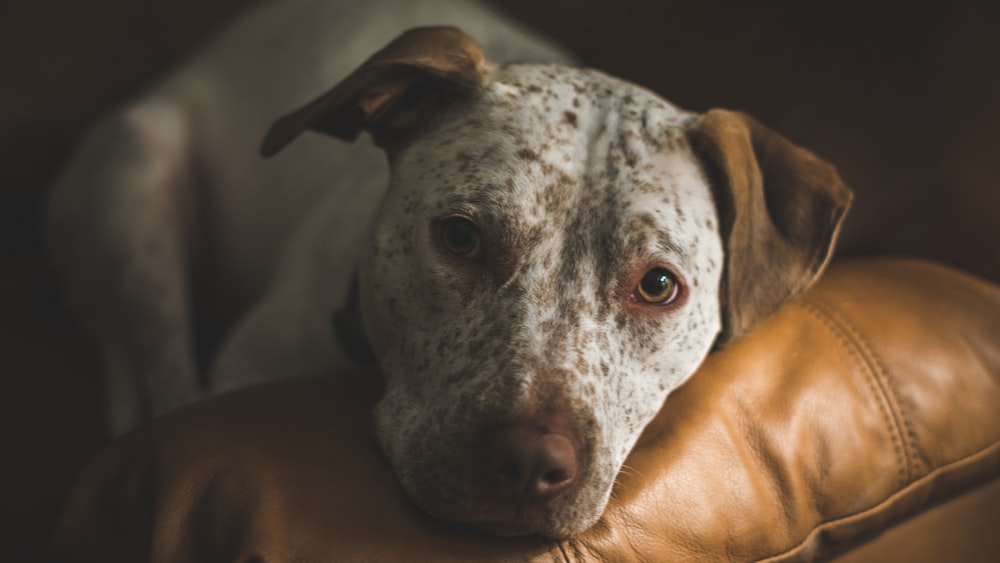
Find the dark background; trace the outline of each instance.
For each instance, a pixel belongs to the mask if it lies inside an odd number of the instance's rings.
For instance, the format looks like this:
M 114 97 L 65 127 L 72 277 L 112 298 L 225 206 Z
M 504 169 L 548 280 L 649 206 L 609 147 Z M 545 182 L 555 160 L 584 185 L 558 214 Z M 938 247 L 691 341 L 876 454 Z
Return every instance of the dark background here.
M 571 47 L 586 63 L 648 86 L 679 105 L 699 111 L 718 106 L 747 111 L 772 128 L 836 164 L 858 196 L 841 247 L 842 254 L 903 253 L 927 256 L 1000 280 L 1000 193 L 997 169 L 1000 146 L 1000 11 L 993 2 L 847 2 L 843 1 L 701 2 L 662 0 L 497 0 L 506 10 Z M 39 216 L 45 191 L 82 132 L 101 114 L 139 93 L 146 84 L 193 51 L 232 14 L 254 2 L 247 0 L 3 0 L 0 4 L 0 450 L 0 558 L 30 555 L 44 538 L 59 503 L 83 463 L 103 442 L 103 396 L 95 357 L 58 300 L 40 255 Z

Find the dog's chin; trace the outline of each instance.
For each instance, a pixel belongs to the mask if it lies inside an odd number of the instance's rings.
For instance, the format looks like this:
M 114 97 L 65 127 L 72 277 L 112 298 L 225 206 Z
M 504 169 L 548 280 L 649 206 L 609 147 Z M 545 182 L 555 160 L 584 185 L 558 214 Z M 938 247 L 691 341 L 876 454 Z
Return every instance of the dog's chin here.
M 407 495 L 422 511 L 437 519 L 470 527 L 491 535 L 507 537 L 538 536 L 550 540 L 564 540 L 587 529 L 599 519 L 599 513 L 591 518 L 579 518 L 581 512 L 573 511 L 576 518 L 566 515 L 564 510 L 554 510 L 540 506 L 521 506 L 517 508 L 488 501 L 480 501 L 470 498 L 466 498 L 458 502 L 443 502 L 441 498 L 433 495 L 429 498 L 417 491 L 407 491 Z
M 547 540 L 558 541 L 563 541 L 589 528 L 592 523 L 580 526 L 567 526 L 565 522 L 559 522 L 553 519 L 545 517 L 534 518 L 530 516 L 507 520 L 486 521 L 469 524 L 474 528 L 491 535 L 506 537 L 538 536 Z
M 475 528 L 488 534 L 507 537 L 515 537 L 533 535 L 541 535 L 545 536 L 544 532 L 540 531 L 535 527 L 527 523 L 518 521 L 499 521 L 497 522 L 484 522 L 471 525 Z

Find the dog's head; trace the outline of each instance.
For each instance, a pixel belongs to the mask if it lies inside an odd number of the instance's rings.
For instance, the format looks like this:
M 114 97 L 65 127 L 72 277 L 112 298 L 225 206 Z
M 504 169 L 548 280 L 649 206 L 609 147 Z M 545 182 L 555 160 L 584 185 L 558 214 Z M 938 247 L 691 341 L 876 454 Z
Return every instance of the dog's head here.
M 264 154 L 274 153 L 307 128 L 350 140 L 366 129 L 389 154 L 392 180 L 359 268 L 357 291 L 367 337 L 386 378 L 386 394 L 375 411 L 379 438 L 406 491 L 417 503 L 438 516 L 506 534 L 534 533 L 563 538 L 584 530 L 599 518 L 628 453 L 669 392 L 690 377 L 709 350 L 738 336 L 809 286 L 825 266 L 851 195 L 830 166 L 738 113 L 719 110 L 700 115 L 685 112 L 643 89 L 595 71 L 540 65 L 497 65 L 484 60 L 476 43 L 454 28 L 420 28 L 405 33 L 324 96 L 278 122 L 265 141 Z

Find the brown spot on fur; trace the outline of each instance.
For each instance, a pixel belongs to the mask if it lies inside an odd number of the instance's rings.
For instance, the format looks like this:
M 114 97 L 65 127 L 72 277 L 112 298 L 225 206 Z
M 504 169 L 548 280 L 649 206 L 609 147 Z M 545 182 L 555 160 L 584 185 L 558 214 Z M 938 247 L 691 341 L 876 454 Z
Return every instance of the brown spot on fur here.
M 516 152 L 518 157 L 524 160 L 531 161 L 539 161 L 539 155 L 533 150 L 529 148 L 522 148 Z
M 574 128 L 577 127 L 577 114 L 572 111 L 564 111 L 564 121 Z

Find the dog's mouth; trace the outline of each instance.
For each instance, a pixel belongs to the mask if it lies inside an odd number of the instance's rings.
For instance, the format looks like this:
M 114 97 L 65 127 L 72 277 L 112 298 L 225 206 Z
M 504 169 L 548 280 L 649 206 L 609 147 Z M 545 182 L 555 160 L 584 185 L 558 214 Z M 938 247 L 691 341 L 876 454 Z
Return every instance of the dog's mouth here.
M 473 527 L 491 535 L 510 537 L 515 537 L 537 535 L 552 540 L 562 540 L 568 538 L 571 534 L 567 533 L 564 528 L 556 523 L 551 516 L 539 515 L 525 515 L 516 519 L 487 521 L 469 524 Z
M 539 536 L 546 539 L 558 541 L 566 539 L 588 527 L 591 523 L 582 526 L 562 515 L 560 511 L 544 506 L 524 506 L 515 508 L 503 506 L 487 501 L 481 503 L 472 500 L 464 504 L 463 510 L 457 511 L 455 506 L 443 509 L 439 506 L 435 509 L 422 505 L 429 514 L 442 520 L 462 524 L 491 535 L 507 537 Z
M 411 463 L 406 471 L 397 473 L 404 491 L 411 501 L 424 512 L 440 520 L 465 525 L 491 535 L 512 537 L 536 535 L 550 540 L 563 540 L 587 529 L 601 516 L 605 502 L 601 502 L 600 483 L 582 482 L 562 496 L 548 501 L 530 501 L 498 493 L 491 494 L 475 488 L 470 489 L 460 484 L 465 480 L 445 476 L 440 473 L 441 465 L 437 463 L 421 472 Z
M 486 522 L 474 525 L 475 528 L 492 535 L 511 537 L 524 536 L 536 534 L 545 535 L 537 527 L 525 522 L 517 521 L 499 521 L 495 522 Z

